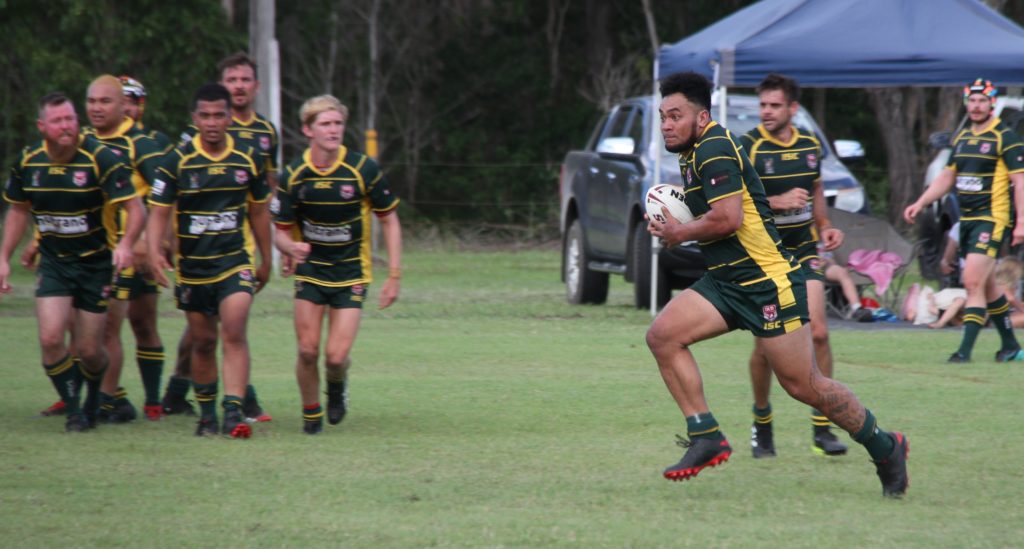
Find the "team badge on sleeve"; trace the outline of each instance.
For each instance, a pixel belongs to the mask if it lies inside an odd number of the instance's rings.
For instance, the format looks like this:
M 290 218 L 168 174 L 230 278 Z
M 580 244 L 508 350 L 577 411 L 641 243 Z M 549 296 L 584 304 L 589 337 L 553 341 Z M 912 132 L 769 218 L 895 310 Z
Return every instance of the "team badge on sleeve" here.
M 763 305 L 763 318 L 767 321 L 773 321 L 777 319 L 778 314 L 777 305 L 775 304 L 768 305 Z

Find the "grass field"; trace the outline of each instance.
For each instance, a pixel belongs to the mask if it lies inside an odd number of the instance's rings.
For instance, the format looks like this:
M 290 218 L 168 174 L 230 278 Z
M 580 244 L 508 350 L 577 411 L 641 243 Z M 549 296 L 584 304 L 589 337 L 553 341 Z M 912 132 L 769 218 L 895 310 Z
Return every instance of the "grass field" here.
M 56 396 L 40 367 L 32 307 L 30 274 L 19 272 L 15 296 L 0 301 L 0 413 L 0 537 L 8 547 L 101 546 L 338 546 L 347 547 L 496 546 L 677 547 L 685 546 L 1004 547 L 1024 544 L 1024 437 L 1020 433 L 1024 368 L 991 362 L 998 339 L 989 329 L 982 333 L 973 365 L 945 365 L 960 336 L 955 330 L 834 330 L 837 377 L 850 384 L 886 427 L 904 430 L 911 442 L 911 490 L 902 501 L 884 500 L 872 465 L 860 446 L 838 459 L 811 454 L 809 410 L 774 389 L 777 459 L 754 461 L 749 454 L 750 394 L 745 365 L 751 337 L 739 332 L 696 346 L 711 406 L 736 451 L 729 462 L 685 483 L 667 483 L 659 473 L 682 455 L 672 438 L 686 429 L 643 342 L 649 314 L 630 308 L 630 288 L 616 279 L 607 306 L 567 306 L 559 279 L 557 250 L 471 251 L 409 244 L 400 302 L 384 312 L 369 303 L 354 354 L 350 415 L 317 438 L 301 433 L 301 411 L 292 371 L 294 352 L 289 283 L 278 279 L 257 300 L 250 326 L 254 381 L 274 422 L 257 425 L 252 440 L 195 439 L 192 419 L 180 417 L 101 428 L 84 435 L 65 435 L 61 419 L 36 416 Z M 160 329 L 170 354 L 184 323 L 165 294 Z M 136 368 L 129 363 L 123 382 L 136 401 L 142 392 Z

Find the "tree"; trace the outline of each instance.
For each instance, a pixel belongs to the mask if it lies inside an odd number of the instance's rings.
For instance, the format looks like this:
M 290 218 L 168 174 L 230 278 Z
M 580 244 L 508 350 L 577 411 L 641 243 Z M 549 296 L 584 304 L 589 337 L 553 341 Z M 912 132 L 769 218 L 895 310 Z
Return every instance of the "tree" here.
M 149 124 L 173 135 L 187 123 L 188 104 L 194 89 L 214 76 L 216 61 L 230 52 L 244 47 L 244 36 L 229 26 L 220 4 L 197 0 L 168 3 L 152 0 L 137 0 L 130 10 L 116 0 L 54 0 L 46 2 L 9 0 L 0 4 L 0 71 L 4 75 L 0 95 L 4 108 L 0 115 L 0 156 L 7 167 L 21 148 L 39 138 L 35 128 L 36 100 L 49 91 L 62 90 L 75 100 L 83 126 L 88 123 L 82 110 L 86 89 L 91 80 L 103 73 L 132 75 L 144 83 L 148 91 L 146 118 Z

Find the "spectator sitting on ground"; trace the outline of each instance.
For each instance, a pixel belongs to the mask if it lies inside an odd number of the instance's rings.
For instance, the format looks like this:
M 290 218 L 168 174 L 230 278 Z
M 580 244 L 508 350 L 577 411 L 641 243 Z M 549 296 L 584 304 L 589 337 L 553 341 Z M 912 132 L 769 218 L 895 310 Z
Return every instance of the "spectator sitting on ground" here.
M 856 286 L 848 270 L 844 267 L 837 264 L 832 253 L 822 251 L 820 254 L 825 266 L 824 271 L 825 279 L 829 282 L 833 282 L 839 285 L 843 296 L 848 305 L 844 318 L 860 321 L 871 316 L 871 312 L 862 308 L 860 297 Z
M 963 310 L 966 303 L 966 290 L 962 288 L 946 288 L 937 292 L 927 285 L 919 289 L 912 287 L 902 311 L 905 320 L 916 325 L 927 324 L 929 328 L 937 329 L 950 325 L 957 326 L 962 323 Z
M 1020 298 L 1020 285 L 1021 279 L 1024 274 L 1024 262 L 1014 257 L 1005 257 L 997 264 L 994 275 L 996 285 L 1006 298 L 1010 306 L 1010 318 L 1014 328 L 1024 327 L 1024 305 Z

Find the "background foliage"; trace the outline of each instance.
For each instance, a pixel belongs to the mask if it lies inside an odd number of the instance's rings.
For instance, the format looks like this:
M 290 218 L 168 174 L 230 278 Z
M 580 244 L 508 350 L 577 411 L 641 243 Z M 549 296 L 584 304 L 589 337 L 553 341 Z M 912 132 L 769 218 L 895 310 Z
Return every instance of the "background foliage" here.
M 638 0 L 434 0 L 414 3 L 397 0 L 311 0 L 299 3 L 277 2 L 277 37 L 280 42 L 284 155 L 290 159 L 304 146 L 296 115 L 301 100 L 319 93 L 334 93 L 353 109 L 346 144 L 361 150 L 364 131 L 372 125 L 381 136 L 381 160 L 404 201 L 405 218 L 497 228 L 519 225 L 549 230 L 557 216 L 557 168 L 566 151 L 583 144 L 599 114 L 620 98 L 650 91 L 652 48 L 642 2 Z M 150 91 L 147 122 L 174 137 L 187 122 L 187 101 L 196 86 L 215 77 L 213 66 L 224 54 L 247 47 L 248 5 L 244 0 L 159 2 L 152 0 L 0 0 L 0 102 L 0 159 L 8 167 L 19 149 L 36 138 L 34 101 L 45 92 L 61 88 L 82 105 L 88 81 L 104 72 L 137 76 Z M 891 115 L 877 112 L 865 90 L 844 89 L 805 94 L 804 103 L 824 117 L 829 136 L 862 140 L 869 155 L 866 162 L 854 168 L 867 184 L 874 211 L 885 212 L 889 193 L 886 152 L 881 136 Z M 752 0 L 650 0 L 658 43 L 674 42 L 747 5 Z M 907 116 L 917 143 L 907 144 L 922 168 L 929 155 L 923 144 L 928 132 L 949 125 L 934 108 L 938 94 L 932 90 L 920 100 L 920 116 Z M 987 0 L 1013 20 L 1024 21 L 1024 3 Z M 901 185 L 920 186 L 920 174 L 911 174 Z

